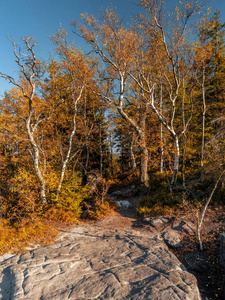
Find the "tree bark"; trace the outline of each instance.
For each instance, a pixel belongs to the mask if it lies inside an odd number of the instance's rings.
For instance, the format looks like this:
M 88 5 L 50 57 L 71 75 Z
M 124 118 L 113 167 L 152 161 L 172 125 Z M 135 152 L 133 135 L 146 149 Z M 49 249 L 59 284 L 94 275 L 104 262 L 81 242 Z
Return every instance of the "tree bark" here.
M 101 121 L 100 119 L 99 128 L 99 144 L 100 160 L 100 174 L 102 178 L 103 175 L 103 157 L 102 142 L 102 130 Z
M 141 154 L 140 173 L 140 182 L 142 183 L 146 183 L 148 180 L 148 151 L 146 143 L 146 138 L 145 134 L 146 128 L 147 108 L 147 107 L 145 104 L 141 112 L 140 123 L 141 130 L 142 132 L 140 135 L 140 149 Z
M 141 183 L 145 183 L 148 182 L 148 151 L 146 145 L 145 139 L 145 135 L 141 136 L 141 141 L 140 149 L 141 155 L 140 172 L 140 181 Z
M 130 153 L 131 161 L 132 169 L 135 173 L 136 169 L 136 163 L 135 156 L 133 150 L 133 145 L 134 141 L 133 137 L 134 133 L 132 135 L 132 139 L 130 145 Z
M 177 176 L 179 167 L 179 160 L 180 156 L 179 143 L 179 139 L 177 135 L 175 133 L 173 137 L 174 141 L 174 147 L 175 151 L 174 156 L 174 161 L 173 174 L 171 182 L 171 185 L 175 185 L 177 180 Z
M 110 133 L 110 161 L 111 159 L 110 163 L 111 175 L 115 174 L 114 173 L 113 162 L 113 144 L 112 137 L 112 133 Z
M 39 166 L 39 157 L 40 153 L 39 148 L 37 144 L 34 139 L 34 126 L 31 125 L 31 120 L 33 113 L 33 103 L 32 103 L 35 90 L 35 83 L 33 83 L 33 91 L 31 97 L 30 95 L 29 104 L 29 114 L 27 118 L 26 119 L 26 129 L 30 144 L 31 144 L 33 151 L 33 152 L 30 151 L 31 156 L 33 163 L 34 169 L 40 184 L 40 198 L 43 207 L 47 204 L 46 195 L 46 183 L 42 173 Z
M 160 173 L 163 173 L 164 158 L 164 154 L 163 139 L 163 125 L 161 121 L 160 126 Z M 162 85 L 161 83 L 160 90 L 160 113 L 162 116 L 162 110 L 163 100 L 162 89 Z
M 203 66 L 203 71 L 202 88 L 202 97 L 203 103 L 202 120 L 202 135 L 201 152 L 200 164 L 201 172 L 201 178 L 203 175 L 204 157 L 205 138 L 205 122 L 206 108 L 205 91 L 205 66 Z
M 185 130 L 186 125 L 185 122 L 185 113 L 184 109 L 185 105 L 184 106 L 185 96 L 185 88 L 184 79 L 183 77 L 182 84 L 183 91 L 182 100 L 182 113 L 183 129 L 183 151 L 182 168 L 182 175 L 183 187 L 185 188 L 186 183 L 185 182 L 185 173 L 186 157 L 187 138 Z
M 72 144 L 73 138 L 75 134 L 76 130 L 76 123 L 77 109 L 77 105 L 82 95 L 83 90 L 84 86 L 83 85 L 80 91 L 79 95 L 75 100 L 74 94 L 73 97 L 74 107 L 73 124 L 73 128 L 71 132 L 69 140 L 69 144 L 65 160 L 63 162 L 61 170 L 60 178 L 56 194 L 57 194 L 56 200 L 58 200 L 58 197 L 61 189 L 65 174 L 66 167 L 70 157 L 70 155 L 72 148 Z
M 124 75 L 120 73 L 120 89 L 119 104 L 117 107 L 118 112 L 120 113 L 122 117 L 128 121 L 133 127 L 136 131 L 140 138 L 140 147 L 141 157 L 140 170 L 140 174 L 139 178 L 141 183 L 146 183 L 148 180 L 148 152 L 146 144 L 145 129 L 145 123 L 147 115 L 146 113 L 147 107 L 145 104 L 144 108 L 145 106 L 144 111 L 141 116 L 140 124 L 142 124 L 140 126 L 132 119 L 129 117 L 123 109 L 124 97 L 125 80 Z

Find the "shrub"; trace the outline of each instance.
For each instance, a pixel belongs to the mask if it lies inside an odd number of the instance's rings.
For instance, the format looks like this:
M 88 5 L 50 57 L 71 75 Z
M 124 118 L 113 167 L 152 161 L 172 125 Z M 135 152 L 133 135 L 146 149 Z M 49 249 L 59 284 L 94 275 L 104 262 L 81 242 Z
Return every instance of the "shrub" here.
M 92 199 L 92 201 L 91 202 L 89 198 L 89 201 L 85 201 L 84 204 L 83 209 L 84 207 L 83 213 L 83 217 L 86 218 L 94 220 L 97 220 L 106 215 L 111 213 L 113 209 L 113 206 L 111 200 L 107 201 L 106 199 L 103 203 L 97 201 L 97 202 Z
M 138 176 L 138 171 L 132 172 L 134 171 L 130 170 L 126 172 L 125 172 L 122 174 L 120 174 L 116 177 L 110 180 L 110 192 L 124 188 L 125 188 L 132 185 L 133 184 L 139 181 Z
M 83 217 L 86 218 L 94 219 L 95 220 L 100 218 L 105 215 L 111 213 L 115 206 L 112 200 L 107 195 L 110 186 L 109 182 L 104 179 L 99 177 L 98 179 L 98 183 L 96 186 L 89 195 L 90 196 L 86 198 L 83 203 Z
M 23 166 L 19 166 L 16 173 L 10 176 L 7 181 L 2 180 L 1 182 L 0 189 L 2 197 L 2 216 L 8 219 L 12 224 L 20 222 L 25 219 L 30 219 L 39 209 L 39 196 L 36 177 L 30 169 Z
M 148 215 L 169 214 L 173 213 L 173 211 L 177 209 L 178 204 L 180 203 L 182 198 L 181 197 L 179 193 L 172 192 L 169 192 L 168 185 L 163 174 L 157 172 L 151 182 L 150 190 L 149 191 L 149 195 L 141 197 L 141 198 L 137 212 L 142 215 L 146 216 Z
M 59 195 L 58 200 L 56 200 L 56 193 L 52 191 L 50 194 L 50 205 L 46 214 L 49 218 L 58 220 L 66 222 L 72 222 L 76 221 L 80 218 L 82 210 L 82 204 L 83 200 L 89 196 L 89 189 L 88 185 L 84 186 L 81 185 L 81 178 L 78 173 L 69 176 L 69 174 L 65 179 L 63 183 L 61 191 Z
M 43 246 L 52 242 L 58 233 L 56 229 L 50 225 L 40 219 L 36 218 L 33 222 L 25 220 L 21 221 L 19 224 L 17 223 L 12 226 L 9 220 L 1 220 L 0 227 L 0 255 L 1 255 L 10 251 L 13 253 L 20 253 L 25 251 L 26 247 L 39 244 Z

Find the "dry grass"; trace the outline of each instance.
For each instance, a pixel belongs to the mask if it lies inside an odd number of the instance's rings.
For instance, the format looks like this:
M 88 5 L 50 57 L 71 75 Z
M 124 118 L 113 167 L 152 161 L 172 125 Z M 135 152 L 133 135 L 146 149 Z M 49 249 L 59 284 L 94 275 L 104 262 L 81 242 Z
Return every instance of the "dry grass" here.
M 43 246 L 52 243 L 55 239 L 59 232 L 59 230 L 64 228 L 69 225 L 67 225 L 60 222 L 36 219 L 32 222 L 24 221 L 19 224 L 14 226 L 10 225 L 8 221 L 2 219 L 0 226 L 0 255 L 7 253 L 11 253 L 15 254 L 24 253 L 28 247 L 32 248 L 38 246 Z

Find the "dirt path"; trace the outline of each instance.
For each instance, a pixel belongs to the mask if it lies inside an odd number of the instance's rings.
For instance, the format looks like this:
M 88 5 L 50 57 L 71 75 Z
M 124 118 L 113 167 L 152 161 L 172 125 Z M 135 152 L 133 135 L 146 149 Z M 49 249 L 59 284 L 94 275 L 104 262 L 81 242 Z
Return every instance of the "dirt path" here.
M 133 197 L 128 199 L 128 200 L 132 206 L 130 209 L 124 210 L 119 210 L 115 211 L 110 215 L 106 216 L 100 220 L 92 224 L 95 226 L 102 226 L 103 228 L 112 229 L 116 229 L 114 228 L 120 229 L 124 229 L 124 228 L 128 229 L 132 229 L 137 228 L 139 224 L 141 228 L 142 227 L 143 227 L 142 223 L 141 218 L 138 218 L 136 211 L 136 206 L 137 208 L 139 202 L 139 198 L 137 197 Z

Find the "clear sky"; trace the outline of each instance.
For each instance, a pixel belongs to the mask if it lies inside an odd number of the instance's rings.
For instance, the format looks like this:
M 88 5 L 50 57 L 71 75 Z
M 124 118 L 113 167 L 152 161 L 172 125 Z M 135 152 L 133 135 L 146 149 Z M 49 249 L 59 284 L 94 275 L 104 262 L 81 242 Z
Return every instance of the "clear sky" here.
M 82 39 L 72 33 L 72 29 L 70 25 L 73 19 L 79 21 L 79 17 L 81 13 L 88 12 L 96 17 L 100 16 L 102 11 L 108 7 L 116 7 L 120 17 L 128 19 L 131 14 L 138 10 L 138 8 L 135 3 L 140 2 L 137 0 L 0 0 L 0 72 L 6 73 L 12 76 L 16 76 L 18 71 L 13 54 L 13 48 L 7 37 L 13 38 L 16 43 L 20 43 L 23 36 L 32 36 L 38 41 L 39 45 L 36 49 L 37 58 L 42 58 L 46 60 L 53 55 L 52 46 L 49 36 L 53 35 L 60 27 L 60 23 L 70 33 L 77 47 L 85 49 L 85 45 Z M 225 23 L 225 0 L 209 0 L 207 5 L 212 7 L 212 12 L 216 9 L 221 10 L 221 21 Z M 4 79 L 0 79 L 0 94 L 11 87 Z M 179 0 L 163 0 L 170 6 L 176 4 Z

